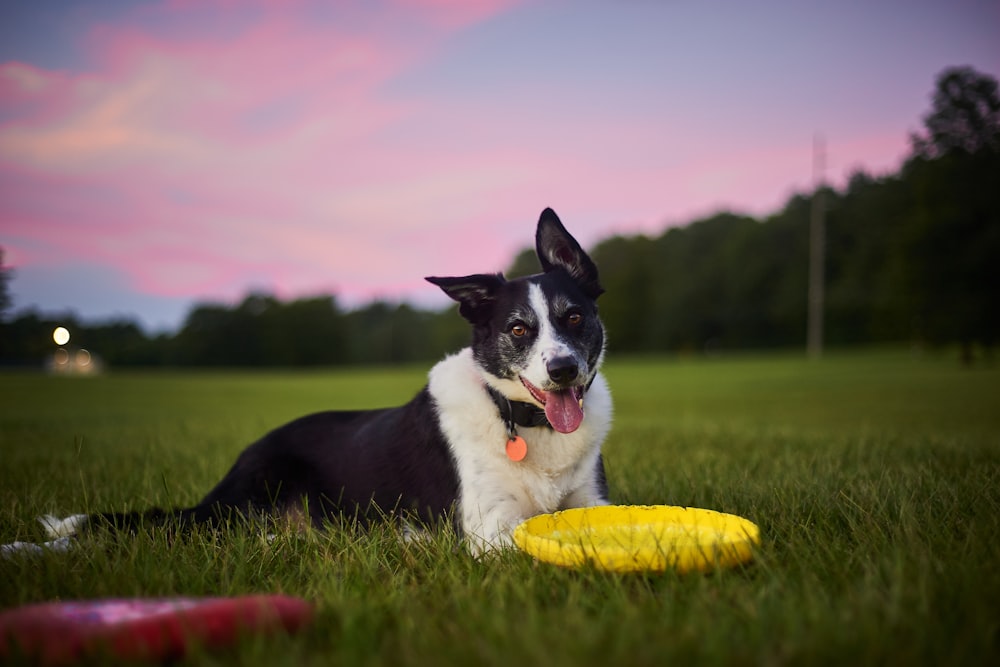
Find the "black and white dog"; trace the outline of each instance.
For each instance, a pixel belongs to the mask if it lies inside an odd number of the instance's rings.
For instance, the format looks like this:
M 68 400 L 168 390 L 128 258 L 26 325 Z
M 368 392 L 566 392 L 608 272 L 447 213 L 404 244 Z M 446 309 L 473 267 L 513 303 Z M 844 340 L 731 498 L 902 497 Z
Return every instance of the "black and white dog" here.
M 345 516 L 366 521 L 383 516 L 426 524 L 450 519 L 477 555 L 508 544 L 513 528 L 528 517 L 561 509 L 608 504 L 601 445 L 610 428 L 612 408 L 608 387 L 599 371 L 605 348 L 605 332 L 595 302 L 602 291 L 595 265 L 550 208 L 540 215 L 535 244 L 543 273 L 507 281 L 501 274 L 426 278 L 460 304 L 460 313 L 472 326 L 472 346 L 440 361 L 431 369 L 427 386 L 402 407 L 356 412 L 331 411 L 306 416 L 274 430 L 244 450 L 226 476 L 194 508 L 129 514 L 79 515 L 46 522 L 51 536 L 72 534 L 99 516 L 118 528 L 171 519 L 183 523 L 213 522 L 228 515 L 283 518 L 315 524 Z

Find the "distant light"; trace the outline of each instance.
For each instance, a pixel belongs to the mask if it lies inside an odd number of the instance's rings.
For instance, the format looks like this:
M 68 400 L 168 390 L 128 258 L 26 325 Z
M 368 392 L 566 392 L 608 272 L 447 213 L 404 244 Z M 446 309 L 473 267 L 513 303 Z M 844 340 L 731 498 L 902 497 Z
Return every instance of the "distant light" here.
M 88 366 L 91 362 L 91 354 L 85 349 L 80 349 L 76 355 L 76 362 L 77 366 L 82 367 Z
M 61 346 L 66 344 L 70 339 L 70 334 L 68 330 L 64 327 L 60 326 L 55 329 L 53 333 L 53 340 L 57 345 Z
M 63 348 L 58 348 L 54 356 L 54 362 L 57 367 L 62 367 L 66 365 L 70 361 L 70 356 L 67 350 Z

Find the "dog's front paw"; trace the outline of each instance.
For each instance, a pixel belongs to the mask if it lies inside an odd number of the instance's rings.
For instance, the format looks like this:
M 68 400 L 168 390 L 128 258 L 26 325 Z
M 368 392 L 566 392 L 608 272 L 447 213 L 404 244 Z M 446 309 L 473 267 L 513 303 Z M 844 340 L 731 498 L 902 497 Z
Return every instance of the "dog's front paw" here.
M 472 553 L 476 558 L 481 558 L 498 553 L 503 550 L 515 547 L 512 537 L 513 528 L 521 522 L 519 521 L 512 525 L 500 527 L 493 531 L 471 533 L 467 534 L 467 542 Z
M 34 543 L 19 541 L 13 543 L 0 545 L 0 557 L 7 559 L 11 559 L 25 555 L 38 556 L 49 552 L 54 553 L 59 553 L 66 552 L 73 548 L 73 538 L 69 536 L 64 536 L 53 540 L 41 543 Z
M 44 515 L 37 518 L 43 527 L 48 537 L 52 538 L 69 537 L 75 536 L 83 526 L 87 523 L 89 519 L 88 515 L 82 514 L 75 514 L 64 518 L 60 518 L 53 515 Z

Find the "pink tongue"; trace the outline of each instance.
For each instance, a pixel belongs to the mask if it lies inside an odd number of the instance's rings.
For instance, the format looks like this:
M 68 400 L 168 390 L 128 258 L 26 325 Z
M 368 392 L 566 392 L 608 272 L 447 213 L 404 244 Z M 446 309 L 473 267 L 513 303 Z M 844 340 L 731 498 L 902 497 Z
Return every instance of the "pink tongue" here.
M 555 430 L 561 433 L 571 433 L 578 429 L 584 417 L 583 411 L 572 389 L 552 391 L 546 395 L 545 412 L 547 419 Z

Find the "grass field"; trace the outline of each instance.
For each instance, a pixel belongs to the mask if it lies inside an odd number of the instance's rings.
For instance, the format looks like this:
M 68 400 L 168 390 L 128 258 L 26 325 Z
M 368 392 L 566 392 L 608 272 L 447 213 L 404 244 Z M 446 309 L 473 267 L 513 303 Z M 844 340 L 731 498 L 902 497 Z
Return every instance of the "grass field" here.
M 172 543 L 159 531 L 129 541 L 95 536 L 71 553 L 0 562 L 0 608 L 41 600 L 142 595 L 229 595 L 281 591 L 315 600 L 319 615 L 310 629 L 296 638 L 249 639 L 231 651 L 194 655 L 201 664 L 332 665 L 475 665 L 876 664 L 981 665 L 1000 660 L 1000 372 L 995 368 L 962 369 L 952 357 L 914 356 L 902 350 L 832 354 L 817 364 L 789 355 L 682 361 L 659 358 L 614 360 L 605 368 L 616 400 L 616 421 L 604 453 L 615 502 L 690 505 L 739 514 L 759 524 L 764 541 L 751 566 L 705 575 L 630 576 L 553 568 L 514 551 L 486 561 L 473 560 L 444 532 L 425 543 L 404 545 L 389 528 L 370 533 L 282 534 L 270 544 L 257 534 L 200 535 Z M 0 374 L 0 542 L 41 538 L 36 515 L 193 503 L 225 472 L 240 449 L 268 429 L 309 410 L 384 406 L 404 402 L 423 384 L 426 368 L 297 373 L 117 373 L 97 378 L 60 378 L 29 374 Z

